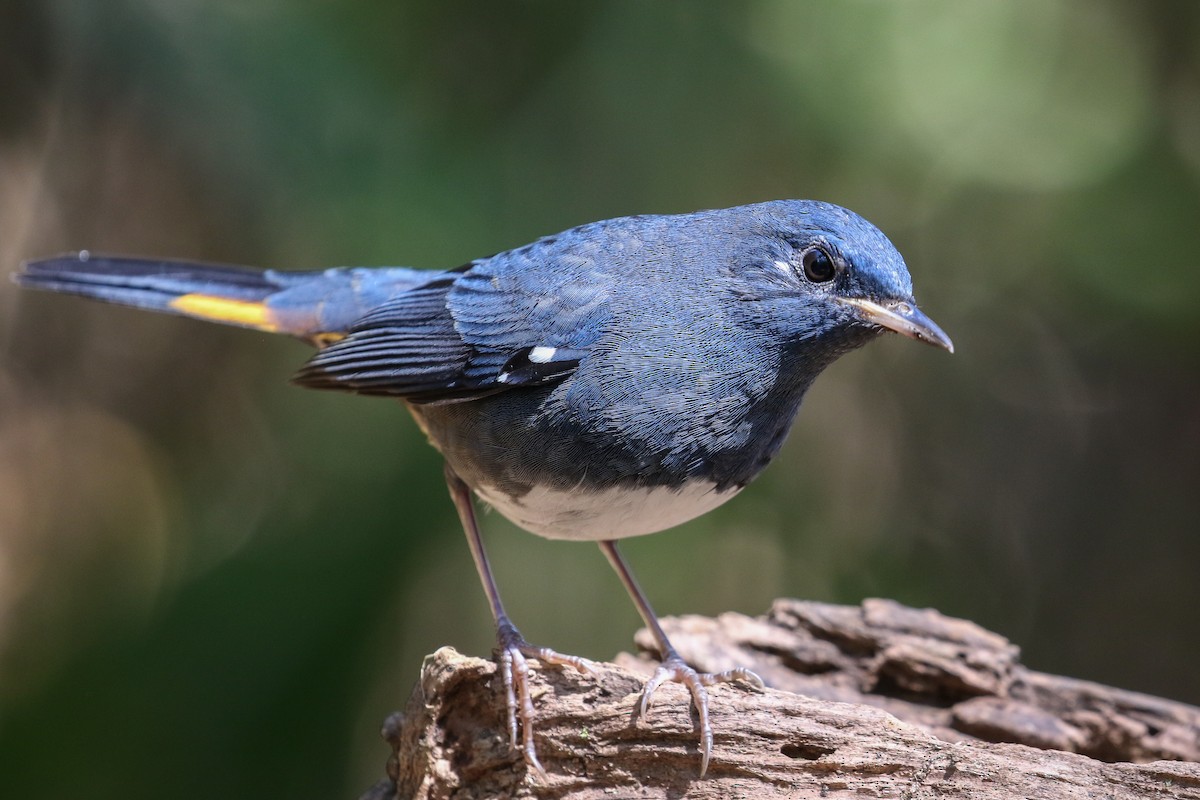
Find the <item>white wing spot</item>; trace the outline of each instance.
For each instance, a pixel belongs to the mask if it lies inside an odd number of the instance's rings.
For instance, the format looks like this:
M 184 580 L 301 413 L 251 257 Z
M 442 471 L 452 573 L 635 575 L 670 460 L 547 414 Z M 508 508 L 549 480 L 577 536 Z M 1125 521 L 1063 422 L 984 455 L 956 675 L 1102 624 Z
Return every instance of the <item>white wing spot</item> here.
M 537 346 L 532 348 L 528 356 L 528 360 L 532 363 L 548 363 L 554 358 L 557 348 L 544 346 Z

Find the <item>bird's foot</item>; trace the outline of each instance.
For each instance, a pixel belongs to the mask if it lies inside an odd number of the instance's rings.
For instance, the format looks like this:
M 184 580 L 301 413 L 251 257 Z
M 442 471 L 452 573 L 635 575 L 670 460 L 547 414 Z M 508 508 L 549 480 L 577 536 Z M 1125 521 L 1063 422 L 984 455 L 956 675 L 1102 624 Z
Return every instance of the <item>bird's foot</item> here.
M 761 689 L 764 685 L 760 677 L 749 669 L 737 668 L 718 673 L 701 673 L 686 664 L 678 654 L 672 651 L 666 657 L 643 687 L 638 714 L 638 719 L 647 718 L 653 693 L 666 681 L 680 683 L 687 688 L 698 714 L 701 745 L 701 778 L 706 773 L 713 746 L 713 735 L 709 717 L 706 686 L 724 682 L 740 681 Z
M 510 747 L 521 751 L 528 767 L 544 778 L 546 774 L 537 756 L 533 738 L 533 723 L 534 711 L 530 688 L 528 658 L 533 658 L 544 664 L 572 667 L 582 673 L 592 675 L 595 671 L 591 662 L 579 657 L 560 654 L 550 649 L 530 645 L 508 619 L 501 619 L 498 625 L 497 638 L 498 663 L 505 693 Z M 520 745 L 518 745 L 518 726 L 520 731 Z

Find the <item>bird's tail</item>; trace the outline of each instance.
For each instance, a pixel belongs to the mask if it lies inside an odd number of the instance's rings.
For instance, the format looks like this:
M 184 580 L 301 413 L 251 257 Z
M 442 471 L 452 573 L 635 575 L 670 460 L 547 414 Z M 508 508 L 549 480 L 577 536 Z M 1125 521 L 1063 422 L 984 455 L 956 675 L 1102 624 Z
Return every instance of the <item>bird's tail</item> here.
M 107 302 L 302 338 L 321 345 L 337 340 L 357 319 L 397 294 L 427 283 L 441 273 L 401 268 L 348 268 L 306 272 L 286 272 L 190 262 L 93 255 L 86 252 L 27 262 L 15 279 L 21 286 L 93 298 Z

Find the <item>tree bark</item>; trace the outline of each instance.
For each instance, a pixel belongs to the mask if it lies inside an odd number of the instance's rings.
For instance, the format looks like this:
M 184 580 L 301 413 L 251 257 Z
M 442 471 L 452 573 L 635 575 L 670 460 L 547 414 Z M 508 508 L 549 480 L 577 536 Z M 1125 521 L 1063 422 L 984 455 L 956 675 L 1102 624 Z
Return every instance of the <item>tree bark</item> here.
M 781 599 L 761 618 L 726 613 L 717 618 L 685 617 L 662 621 L 681 655 L 698 670 L 716 672 L 738 666 L 756 670 L 770 688 L 760 691 L 726 683 L 709 688 L 715 743 L 708 774 L 700 779 L 695 716 L 683 687 L 662 686 L 647 720 L 634 717 L 642 683 L 655 664 L 651 657 L 622 654 L 592 677 L 550 667 L 533 669 L 537 749 L 548 775 L 543 779 L 530 775 L 507 741 L 504 703 L 493 663 L 444 648 L 427 657 L 408 707 L 388 719 L 383 732 L 393 751 L 386 779 L 363 798 L 652 798 L 892 797 L 897 798 L 1200 798 L 1200 708 L 1024 668 L 1016 645 L 970 622 L 881 600 L 868 600 L 857 608 Z M 646 650 L 654 649 L 648 633 L 640 630 L 635 641 Z

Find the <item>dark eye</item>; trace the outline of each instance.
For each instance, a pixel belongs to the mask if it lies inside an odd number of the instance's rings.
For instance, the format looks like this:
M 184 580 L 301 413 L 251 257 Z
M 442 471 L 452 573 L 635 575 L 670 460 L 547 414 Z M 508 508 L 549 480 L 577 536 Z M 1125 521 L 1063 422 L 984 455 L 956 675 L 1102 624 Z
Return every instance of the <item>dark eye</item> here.
M 807 279 L 815 283 L 821 283 L 830 281 L 835 277 L 836 269 L 834 262 L 827 252 L 819 247 L 813 247 L 804 251 L 801 257 L 801 262 L 804 274 Z

